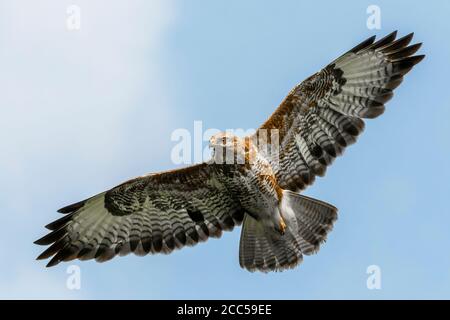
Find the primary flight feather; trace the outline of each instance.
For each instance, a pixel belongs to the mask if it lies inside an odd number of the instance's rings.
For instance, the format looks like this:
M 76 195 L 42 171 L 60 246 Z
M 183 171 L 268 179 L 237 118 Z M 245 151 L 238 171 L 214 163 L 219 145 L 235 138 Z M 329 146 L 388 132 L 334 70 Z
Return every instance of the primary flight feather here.
M 299 192 L 314 182 L 315 177 L 324 175 L 327 167 L 349 145 L 354 143 L 364 128 L 363 118 L 375 118 L 383 113 L 386 102 L 392 98 L 394 89 L 402 82 L 404 75 L 425 56 L 415 54 L 422 44 L 410 44 L 413 33 L 396 40 L 396 31 L 375 42 L 375 37 L 369 38 L 293 88 L 273 114 L 257 131 L 253 136 L 242 138 L 226 133 L 219 133 L 209 140 L 214 155 L 211 161 L 181 169 L 147 175 L 133 179 L 88 199 L 59 209 L 65 216 L 47 225 L 51 232 L 34 243 L 41 245 L 50 245 L 37 259 L 51 259 L 47 266 L 53 266 L 62 261 L 95 259 L 100 262 L 132 252 L 138 255 L 153 253 L 169 253 L 175 249 L 194 245 L 211 237 L 220 237 L 223 230 L 231 230 L 242 223 L 239 258 L 240 265 L 247 270 L 272 271 L 296 267 L 304 256 L 317 252 L 337 218 L 337 209 L 330 204 L 301 195 Z M 278 146 L 276 152 L 270 152 L 256 142 L 263 132 L 276 132 Z M 225 155 L 231 154 L 231 161 L 219 161 Z

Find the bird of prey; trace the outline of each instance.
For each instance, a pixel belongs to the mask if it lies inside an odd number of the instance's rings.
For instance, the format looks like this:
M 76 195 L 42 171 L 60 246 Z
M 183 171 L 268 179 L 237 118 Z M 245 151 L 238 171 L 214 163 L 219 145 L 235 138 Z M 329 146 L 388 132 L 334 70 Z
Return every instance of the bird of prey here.
M 279 271 L 297 266 L 305 255 L 316 253 L 337 220 L 337 208 L 325 202 L 304 196 L 300 192 L 313 183 L 316 176 L 323 176 L 328 165 L 350 145 L 354 143 L 363 130 L 365 118 L 376 118 L 384 112 L 386 102 L 392 98 L 394 89 L 402 82 L 404 77 L 425 55 L 414 55 L 422 43 L 410 45 L 413 33 L 397 39 L 394 32 L 375 42 L 375 36 L 362 42 L 293 88 L 266 122 L 251 136 L 241 137 L 228 133 L 220 133 L 209 139 L 213 156 L 210 161 L 180 169 L 141 176 L 123 183 L 111 189 L 58 210 L 65 216 L 45 226 L 52 231 L 34 243 L 41 245 L 50 245 L 37 259 L 52 258 L 46 266 L 54 266 L 62 261 L 95 259 L 100 262 L 132 252 L 138 255 L 168 253 L 185 246 L 192 246 L 211 237 L 220 237 L 223 230 L 231 230 L 242 223 L 239 258 L 240 266 L 250 271 Z M 278 132 L 278 152 L 269 152 L 256 143 L 254 137 L 265 130 Z M 231 161 L 216 161 L 224 155 L 231 155 Z

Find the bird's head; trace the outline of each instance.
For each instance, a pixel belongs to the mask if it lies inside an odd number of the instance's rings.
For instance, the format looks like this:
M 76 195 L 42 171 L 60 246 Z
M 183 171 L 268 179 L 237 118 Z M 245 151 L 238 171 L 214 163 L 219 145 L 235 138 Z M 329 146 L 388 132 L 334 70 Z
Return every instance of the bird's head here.
M 233 147 L 240 142 L 241 139 L 237 136 L 229 132 L 221 132 L 212 136 L 209 141 L 210 145 L 210 148 L 213 148 L 217 146 L 220 147 L 224 148 L 229 147 Z
M 209 141 L 209 146 L 212 151 L 213 158 L 216 163 L 228 163 L 226 164 L 236 163 L 237 159 L 245 158 L 245 144 L 243 139 L 229 132 L 221 132 L 212 136 Z

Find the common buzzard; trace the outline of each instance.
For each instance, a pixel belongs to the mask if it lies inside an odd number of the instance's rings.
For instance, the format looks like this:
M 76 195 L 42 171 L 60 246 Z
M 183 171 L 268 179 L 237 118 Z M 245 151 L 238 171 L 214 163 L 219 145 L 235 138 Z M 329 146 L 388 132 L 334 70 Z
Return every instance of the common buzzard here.
M 293 88 L 269 119 L 251 136 L 242 138 L 228 133 L 219 133 L 211 138 L 210 143 L 213 153 L 211 161 L 176 170 L 145 175 L 128 181 L 90 198 L 60 209 L 65 216 L 45 226 L 52 231 L 34 243 L 41 245 L 50 245 L 37 259 L 51 258 L 47 266 L 53 266 L 62 261 L 95 259 L 100 262 L 132 252 L 138 255 L 169 253 L 184 246 L 192 246 L 211 237 L 220 237 L 223 230 L 231 230 L 242 223 L 239 259 L 241 266 L 248 270 L 269 271 L 293 268 L 302 261 L 303 255 L 316 253 L 337 219 L 337 209 L 330 204 L 301 195 L 300 191 L 313 183 L 316 176 L 323 176 L 328 165 L 358 138 L 364 127 L 364 118 L 375 118 L 383 113 L 386 102 L 392 98 L 394 89 L 402 82 L 404 75 L 425 56 L 415 54 L 422 44 L 410 44 L 413 33 L 396 40 L 396 31 L 375 42 L 375 37 L 369 38 Z M 277 133 L 278 146 L 276 152 L 269 152 L 255 141 L 265 131 Z M 233 161 L 217 161 L 225 155 Z M 266 145 L 272 145 L 275 139 L 269 138 Z

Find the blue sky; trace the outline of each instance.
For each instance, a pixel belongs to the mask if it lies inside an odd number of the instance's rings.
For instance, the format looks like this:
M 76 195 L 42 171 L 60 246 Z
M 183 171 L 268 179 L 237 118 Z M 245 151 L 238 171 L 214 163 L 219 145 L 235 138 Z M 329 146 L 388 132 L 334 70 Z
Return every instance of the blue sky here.
M 0 83 L 3 89 L 0 98 L 0 225 L 0 298 L 163 299 L 205 298 L 334 299 L 450 298 L 450 212 L 448 203 L 450 172 L 450 92 L 447 78 L 450 73 L 449 2 L 441 0 L 422 4 L 409 1 L 313 1 L 147 1 L 55 1 L 0 0 Z M 75 262 L 81 269 L 81 290 L 69 290 L 66 286 L 68 263 L 45 269 L 45 262 L 33 260 L 42 249 L 31 243 L 46 232 L 42 226 L 59 217 L 56 209 L 109 188 L 131 177 L 174 167 L 169 155 L 175 143 L 169 137 L 178 128 L 193 129 L 194 120 L 202 120 L 204 128 L 254 128 L 264 121 L 293 86 L 372 34 L 381 36 L 397 29 L 401 35 L 415 31 L 415 41 L 425 43 L 420 51 L 428 57 L 407 76 L 381 118 L 367 123 L 365 134 L 305 193 L 339 207 L 339 218 L 327 242 L 316 256 L 307 257 L 298 268 L 282 273 L 252 274 L 240 269 L 238 262 L 239 229 L 222 237 L 169 255 L 117 258 L 107 263 Z M 81 8 L 81 30 L 69 31 L 66 26 L 67 8 L 71 3 Z M 368 5 L 377 4 L 381 10 L 381 30 L 369 30 L 366 25 Z M 369 290 L 366 285 L 369 265 L 378 265 L 381 271 L 381 290 Z

